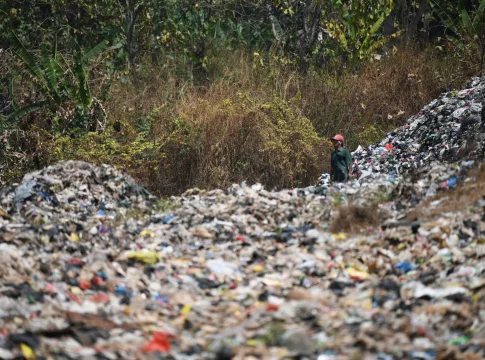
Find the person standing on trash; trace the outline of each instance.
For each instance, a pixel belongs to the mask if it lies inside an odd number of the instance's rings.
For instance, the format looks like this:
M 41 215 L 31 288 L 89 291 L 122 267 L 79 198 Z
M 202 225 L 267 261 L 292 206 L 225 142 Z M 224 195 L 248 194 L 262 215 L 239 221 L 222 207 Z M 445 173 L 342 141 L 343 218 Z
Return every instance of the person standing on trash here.
M 336 134 L 331 140 L 334 146 L 334 150 L 331 155 L 331 169 L 330 173 L 332 181 L 339 182 L 346 182 L 348 179 L 352 171 L 352 161 L 351 156 L 349 152 L 344 146 L 344 137 L 340 134 Z

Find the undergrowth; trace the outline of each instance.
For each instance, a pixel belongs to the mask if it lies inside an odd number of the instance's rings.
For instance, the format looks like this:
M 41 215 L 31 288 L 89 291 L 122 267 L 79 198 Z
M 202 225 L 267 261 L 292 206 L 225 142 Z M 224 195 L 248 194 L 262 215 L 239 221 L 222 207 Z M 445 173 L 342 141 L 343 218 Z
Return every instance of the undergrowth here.
M 117 74 L 106 93 L 106 79 L 90 83 L 93 94 L 100 94 L 108 119 L 106 131 L 71 134 L 51 131 L 57 116 L 47 111 L 40 111 L 23 119 L 17 130 L 3 133 L 0 140 L 0 182 L 18 181 L 23 173 L 63 159 L 77 159 L 97 163 L 109 163 L 125 169 L 159 195 L 179 194 L 188 188 L 195 187 L 209 189 L 243 181 L 260 182 L 270 188 L 304 186 L 314 183 L 321 173 L 328 170 L 331 145 L 327 138 L 341 132 L 347 139 L 347 146 L 352 150 L 359 144 L 366 145 L 381 139 L 386 132 L 399 125 L 447 88 L 463 86 L 477 71 L 476 63 L 464 62 L 464 58 L 431 50 L 409 50 L 396 52 L 388 58 L 368 65 L 359 70 L 312 70 L 305 76 L 277 64 L 263 62 L 260 57 L 240 51 L 212 54 L 207 65 L 207 79 L 196 85 L 178 72 L 174 62 L 156 66 L 147 63 L 138 66 L 131 75 L 124 73 Z M 24 75 L 17 83 L 16 104 L 28 103 L 38 96 L 30 90 L 32 79 Z M 10 60 L 3 58 L 0 65 L 14 68 Z
M 266 102 L 243 93 L 237 93 L 231 98 L 220 97 L 216 103 L 216 95 L 209 92 L 185 100 L 174 114 L 160 112 L 151 119 L 150 134 L 139 134 L 129 141 L 112 130 L 104 133 L 90 133 L 79 138 L 57 137 L 51 140 L 49 148 L 45 150 L 48 162 L 74 158 L 86 161 L 109 162 L 122 167 L 137 175 L 151 188 L 162 194 L 173 194 L 190 187 L 212 188 L 242 181 L 261 182 L 271 187 L 290 187 L 312 182 L 326 169 L 327 161 L 321 154 L 329 152 L 329 143 L 318 137 L 310 121 L 277 97 Z M 124 122 L 125 127 L 132 126 Z

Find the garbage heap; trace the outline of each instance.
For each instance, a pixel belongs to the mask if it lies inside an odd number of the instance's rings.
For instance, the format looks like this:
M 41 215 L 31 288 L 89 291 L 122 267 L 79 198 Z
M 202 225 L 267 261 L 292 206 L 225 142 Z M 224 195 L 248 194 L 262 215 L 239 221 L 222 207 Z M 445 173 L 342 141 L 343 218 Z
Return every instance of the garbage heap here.
M 482 109 L 482 105 L 485 98 L 485 82 L 480 79 L 474 79 L 469 88 L 459 91 L 447 92 L 422 109 L 420 113 L 410 118 L 405 125 L 388 134 L 382 141 L 365 148 L 360 147 L 352 154 L 357 163 L 356 172 L 361 180 L 375 173 L 397 176 L 407 172 L 421 169 L 429 165 L 433 162 L 454 162 L 465 158 L 470 159 L 483 156 L 485 135 L 485 114 Z
M 0 359 L 367 359 L 480 359 L 485 358 L 485 202 L 479 195 L 484 189 L 479 159 L 481 148 L 481 81 L 475 80 L 469 90 L 445 94 L 380 143 L 354 153 L 360 178 L 347 184 L 330 185 L 324 176 L 319 186 L 268 192 L 260 185 L 234 185 L 224 190 L 202 191 L 195 188 L 178 197 L 158 199 L 127 175 L 108 165 L 97 166 L 75 161 L 62 162 L 25 176 L 22 182 L 0 189 Z M 347 214 L 355 214 L 351 220 L 365 225 L 351 233 L 339 231 Z M 379 223 L 365 226 L 367 211 L 380 211 Z M 409 213 L 430 214 L 434 208 L 434 215 L 410 217 Z M 444 205 L 462 195 L 452 208 Z M 446 190 L 459 186 L 456 192 Z

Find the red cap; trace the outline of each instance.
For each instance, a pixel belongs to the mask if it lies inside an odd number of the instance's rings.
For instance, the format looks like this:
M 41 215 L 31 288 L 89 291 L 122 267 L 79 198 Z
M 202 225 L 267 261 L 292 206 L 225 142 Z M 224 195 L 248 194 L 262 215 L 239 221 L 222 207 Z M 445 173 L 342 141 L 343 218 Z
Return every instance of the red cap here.
M 335 135 L 333 138 L 329 139 L 331 140 L 334 140 L 339 141 L 343 143 L 344 143 L 344 137 L 340 134 Z

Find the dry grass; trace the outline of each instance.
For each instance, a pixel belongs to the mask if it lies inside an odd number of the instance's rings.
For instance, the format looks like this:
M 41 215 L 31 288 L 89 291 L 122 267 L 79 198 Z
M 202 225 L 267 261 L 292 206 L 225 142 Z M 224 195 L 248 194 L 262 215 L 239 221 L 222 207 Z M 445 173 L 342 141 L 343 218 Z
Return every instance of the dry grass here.
M 177 104 L 172 114 L 167 115 L 162 113 L 155 119 L 153 128 L 158 137 L 167 139 L 162 151 L 167 155 L 160 161 L 160 168 L 164 168 L 163 177 L 156 181 L 159 185 L 163 183 L 163 192 L 175 192 L 188 187 L 214 188 L 245 180 L 251 182 L 261 182 L 270 187 L 292 187 L 314 182 L 323 171 L 327 170 L 326 158 L 330 151 L 329 143 L 318 138 L 309 120 L 301 116 L 297 110 L 277 97 L 262 96 L 249 92 L 236 92 L 228 87 L 227 81 L 212 86 L 207 92 L 193 91 Z
M 130 170 L 159 194 L 179 193 L 190 187 L 210 188 L 227 186 L 237 181 L 261 182 L 270 188 L 301 186 L 315 182 L 319 175 L 328 169 L 328 156 L 330 152 L 330 143 L 318 137 L 311 123 L 290 100 L 285 100 L 278 91 L 273 88 L 274 83 L 266 68 L 254 67 L 251 56 L 242 53 L 226 54 L 224 60 L 211 64 L 208 74 L 215 78 L 208 87 L 189 86 L 187 82 L 172 76 L 168 68 L 147 68 L 149 72 L 139 82 L 140 86 L 117 83 L 110 95 L 111 101 L 106 107 L 111 121 L 121 123 L 121 130 L 115 136 L 122 141 L 133 141 L 137 136 L 136 128 L 144 121 L 149 128 L 148 137 L 161 143 L 159 160 L 156 171 L 142 167 Z
M 365 207 L 361 206 L 349 205 L 340 208 L 337 214 L 332 221 L 330 228 L 333 233 L 342 232 L 355 233 L 367 229 L 374 228 L 381 223 L 381 214 L 377 205 L 374 205 Z
M 444 191 L 423 201 L 420 205 L 415 208 L 407 215 L 407 219 L 411 220 L 418 219 L 430 219 L 441 215 L 448 212 L 459 212 L 474 204 L 478 201 L 485 198 L 485 166 L 482 165 L 480 168 L 473 169 L 467 174 L 467 178 L 471 178 L 473 180 L 462 183 L 455 189 Z
M 354 148 L 360 144 L 364 145 L 380 139 L 384 133 L 399 125 L 409 117 L 419 111 L 423 106 L 436 97 L 447 88 L 460 87 L 469 81 L 470 77 L 476 73 L 477 69 L 461 62 L 458 58 L 444 57 L 431 51 L 420 52 L 409 49 L 398 52 L 389 58 L 370 64 L 356 75 L 348 75 L 338 79 L 329 75 L 310 76 L 305 80 L 301 106 L 304 114 L 312 120 L 321 135 L 333 135 L 336 131 L 346 135 L 349 148 Z

